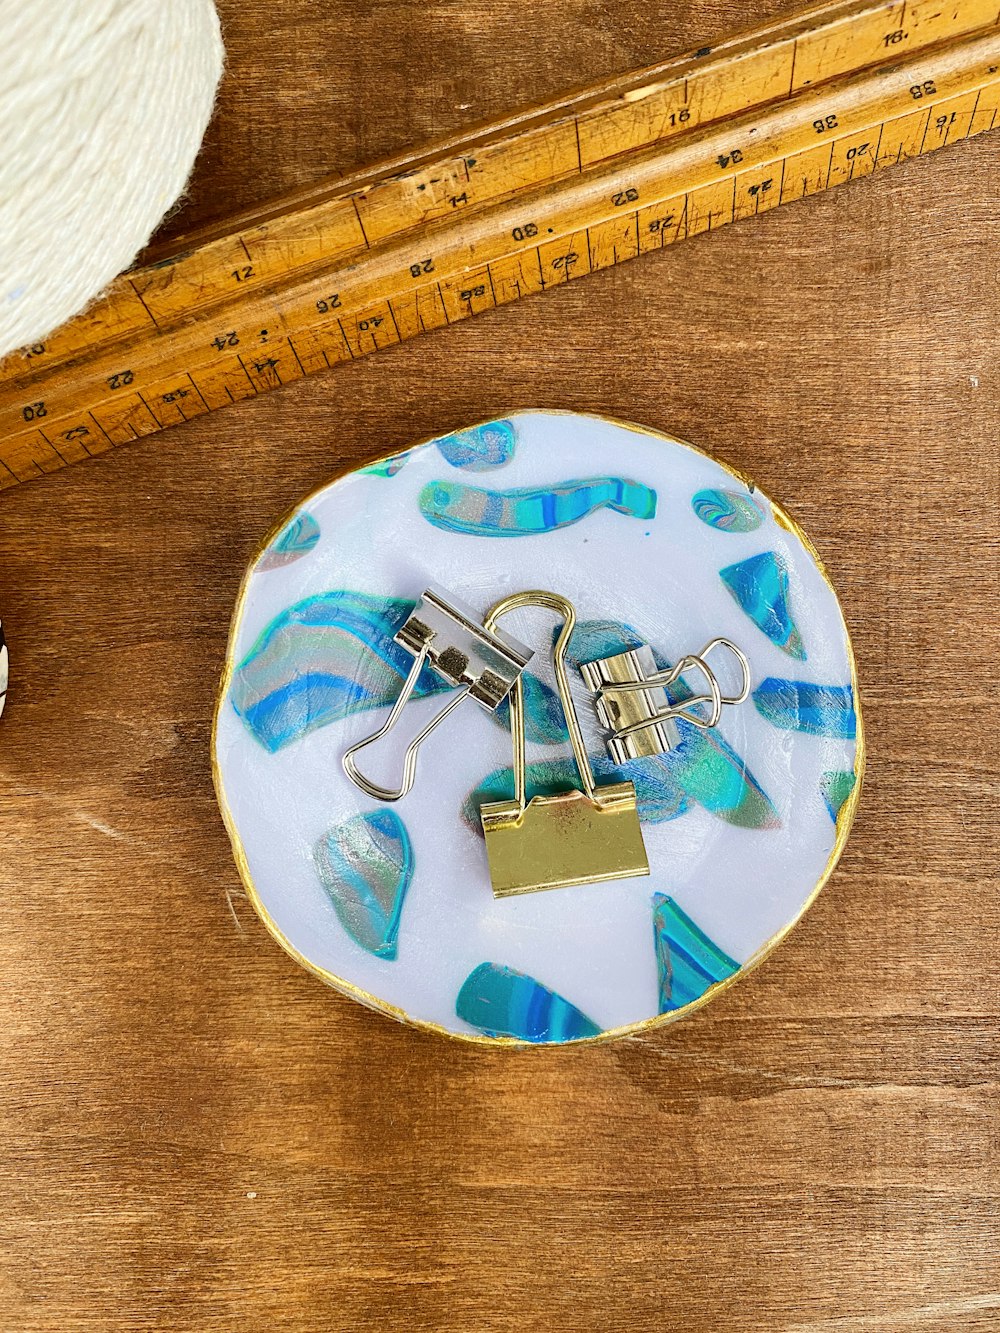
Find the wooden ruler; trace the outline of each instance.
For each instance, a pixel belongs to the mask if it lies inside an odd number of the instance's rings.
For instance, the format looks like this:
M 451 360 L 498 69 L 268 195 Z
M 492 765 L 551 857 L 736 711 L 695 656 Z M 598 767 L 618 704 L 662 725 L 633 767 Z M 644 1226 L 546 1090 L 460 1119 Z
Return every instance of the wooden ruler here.
M 45 341 L 0 361 L 0 488 L 11 486 L 209 411 L 506 303 L 975 135 L 995 125 L 1000 101 L 1000 0 L 834 0 L 760 30 L 685 56 L 350 178 L 300 194 L 192 237 L 176 253 L 121 276 L 98 303 Z

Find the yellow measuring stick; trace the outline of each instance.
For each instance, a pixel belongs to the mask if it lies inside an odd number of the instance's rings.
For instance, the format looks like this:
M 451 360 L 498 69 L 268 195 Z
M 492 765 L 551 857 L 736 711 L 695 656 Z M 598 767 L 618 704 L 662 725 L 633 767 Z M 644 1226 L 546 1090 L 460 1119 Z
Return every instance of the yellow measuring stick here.
M 179 253 L 124 274 L 96 304 L 45 341 L 0 361 L 0 489 L 435 328 L 842 183 L 993 128 L 1000 103 L 1000 0 L 906 0 L 902 3 L 835 0 L 771 25 L 355 176 L 292 197 L 189 238 Z

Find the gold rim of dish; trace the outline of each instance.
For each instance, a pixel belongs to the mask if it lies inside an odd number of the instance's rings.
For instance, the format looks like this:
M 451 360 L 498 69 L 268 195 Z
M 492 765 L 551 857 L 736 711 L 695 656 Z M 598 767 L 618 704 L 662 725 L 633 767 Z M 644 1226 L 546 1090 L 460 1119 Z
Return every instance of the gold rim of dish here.
M 776 522 L 799 539 L 814 561 L 823 580 L 832 593 L 844 628 L 856 720 L 855 783 L 836 818 L 836 837 L 823 872 L 795 916 L 753 953 L 731 976 L 711 986 L 696 999 L 682 1007 L 585 1037 L 562 1041 L 533 1041 L 507 1036 L 490 1037 L 480 1033 L 461 1033 L 417 1017 L 311 962 L 287 938 L 270 915 L 256 889 L 241 840 L 226 799 L 218 757 L 218 727 L 236 665 L 236 637 L 253 575 L 262 556 L 297 514 L 334 483 L 355 472 L 446 438 L 448 432 L 427 438 L 406 449 L 384 454 L 368 463 L 338 471 L 299 502 L 271 530 L 245 570 L 230 625 L 224 666 L 214 708 L 211 738 L 211 759 L 214 788 L 246 895 L 270 935 L 300 965 L 339 992 L 400 1022 L 459 1042 L 488 1047 L 561 1048 L 602 1043 L 669 1025 L 696 1011 L 750 973 L 781 943 L 814 903 L 834 871 L 846 845 L 860 799 L 865 770 L 866 752 L 859 685 L 853 646 L 840 600 L 817 550 L 805 532 L 778 502 L 766 496 Z M 519 408 L 499 417 L 492 417 L 457 430 L 474 430 L 497 421 L 525 415 L 582 417 L 606 423 L 682 447 L 711 460 L 756 495 L 756 486 L 747 474 L 700 447 L 657 430 L 600 414 L 567 410 Z

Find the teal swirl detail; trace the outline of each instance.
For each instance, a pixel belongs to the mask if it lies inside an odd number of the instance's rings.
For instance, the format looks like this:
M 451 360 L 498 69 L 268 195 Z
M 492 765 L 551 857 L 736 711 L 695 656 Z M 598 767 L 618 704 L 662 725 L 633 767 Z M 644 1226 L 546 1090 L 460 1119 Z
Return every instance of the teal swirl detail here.
M 404 900 L 413 876 L 414 860 L 411 842 L 405 826 L 394 810 L 380 810 L 357 816 L 324 835 L 314 848 L 314 862 L 321 881 L 345 930 L 360 946 L 376 956 L 391 960 L 396 959 L 399 922 Z
M 516 427 L 512 421 L 499 420 L 445 436 L 435 442 L 443 458 L 453 467 L 474 472 L 491 470 L 505 466 L 514 456 L 517 443 Z
M 678 819 L 697 803 L 719 819 L 738 827 L 768 831 L 781 827 L 777 810 L 746 764 L 717 731 L 697 728 L 682 719 L 678 723 L 680 742 L 669 754 L 634 760 L 617 767 L 603 750 L 590 758 L 598 782 L 634 781 L 640 820 L 649 824 Z M 643 641 L 631 625 L 609 620 L 579 622 L 569 643 L 566 657 L 574 666 L 636 646 Z M 512 799 L 514 793 L 512 768 L 498 768 L 487 775 L 465 800 L 462 816 L 472 830 L 480 830 L 479 809 L 483 802 Z M 527 764 L 527 781 L 530 794 L 548 795 L 580 785 L 573 761 L 561 759 Z M 675 702 L 692 695 L 682 677 L 671 689 L 670 696 Z M 661 654 L 653 653 L 659 667 L 669 665 Z
M 298 515 L 288 524 L 263 555 L 257 567 L 260 571 L 278 568 L 293 562 L 310 552 L 317 544 L 321 536 L 319 524 L 311 514 L 303 513 Z
M 617 768 L 603 755 L 592 756 L 591 761 L 597 783 L 631 780 L 635 785 L 639 818 L 644 823 L 666 822 L 682 815 L 690 808 L 690 801 L 677 778 L 663 767 L 660 756 L 632 761 Z M 513 769 L 501 767 L 493 770 L 470 792 L 463 803 L 462 816 L 468 827 L 481 836 L 480 808 L 484 803 L 513 800 L 514 794 Z M 552 795 L 580 786 L 578 771 L 570 758 L 526 764 L 526 778 L 529 795 Z
M 569 736 L 561 703 L 555 691 L 536 676 L 527 672 L 522 676 L 524 706 L 527 738 L 535 743 L 552 744 L 568 742 Z M 510 730 L 509 701 L 504 700 L 493 716 L 506 730 Z
M 857 780 L 856 775 L 853 771 L 830 771 L 823 774 L 821 780 L 821 789 L 826 806 L 832 820 L 836 823 L 842 807 L 854 789 Z
M 572 525 L 605 507 L 624 515 L 645 520 L 651 520 L 656 514 L 656 492 L 640 483 L 622 478 L 605 477 L 570 481 L 551 488 L 527 488 L 504 491 L 493 491 L 472 487 L 459 482 L 433 481 L 424 486 L 419 498 L 420 511 L 431 524 L 447 531 L 482 537 L 513 537 L 539 535 Z
M 664 1013 L 681 1008 L 697 1000 L 710 988 L 739 971 L 740 965 L 721 950 L 670 897 L 664 894 L 654 894 L 653 899 L 653 932 L 658 970 L 659 1012 Z
M 393 637 L 414 606 L 413 601 L 373 596 L 345 590 L 312 596 L 276 616 L 234 671 L 230 693 L 234 709 L 254 736 L 267 750 L 276 751 L 310 732 L 355 713 L 392 704 L 412 663 L 411 655 L 393 642 Z M 437 693 L 448 687 L 427 667 L 417 680 L 416 697 Z
M 729 490 L 705 489 L 695 493 L 691 501 L 693 511 L 703 523 L 721 532 L 740 534 L 750 533 L 758 529 L 764 521 L 765 515 L 750 495 Z
M 504 966 L 488 962 L 480 965 L 469 974 L 457 997 L 456 1012 L 459 1018 L 491 1037 L 507 1036 L 534 1043 L 558 1043 L 596 1036 L 603 1030 L 571 1003 L 529 976 Z
M 442 457 L 454 468 L 475 472 L 491 470 L 505 466 L 515 455 L 517 436 L 515 424 L 508 420 L 498 420 L 445 436 L 433 441 Z M 417 448 L 405 451 L 359 470 L 362 474 L 391 478 L 401 470 L 412 456 L 421 451 Z
M 768 831 L 781 827 L 777 810 L 740 755 L 729 746 L 716 728 L 706 731 L 679 720 L 680 743 L 667 754 L 634 760 L 617 767 L 603 749 L 590 757 L 597 781 L 609 783 L 630 779 L 635 785 L 640 821 L 653 824 L 680 818 L 695 804 L 733 826 Z M 635 647 L 643 641 L 632 627 L 619 621 L 580 621 L 567 648 L 567 659 L 575 665 Z M 498 768 L 489 773 L 467 797 L 463 806 L 463 819 L 472 830 L 481 832 L 479 809 L 484 802 L 513 799 L 514 791 L 512 768 Z M 526 773 L 529 794 L 550 795 L 580 785 L 576 767 L 569 758 L 527 764 Z M 670 696 L 675 702 L 692 695 L 682 677 L 671 689 Z M 659 653 L 653 653 L 660 668 L 669 665 Z
M 669 754 L 633 760 L 616 767 L 605 753 L 590 756 L 597 784 L 630 780 L 635 784 L 639 819 L 645 823 L 667 822 L 683 815 L 696 803 L 724 822 L 747 829 L 772 830 L 781 826 L 777 811 L 741 758 L 717 734 L 703 731 L 681 722 L 682 740 Z M 580 779 L 571 759 L 528 763 L 526 777 L 530 795 L 549 795 L 579 787 Z M 514 799 L 513 769 L 499 768 L 491 771 L 465 799 L 462 816 L 472 830 L 480 830 L 479 807 L 486 802 Z
M 415 605 L 412 600 L 387 598 L 346 590 L 315 595 L 282 612 L 266 627 L 234 672 L 230 692 L 233 707 L 255 739 L 269 751 L 277 751 L 313 731 L 354 714 L 392 705 L 412 664 L 412 656 L 392 639 Z M 534 675 L 525 674 L 526 733 L 531 743 L 550 743 L 564 738 L 564 725 L 554 692 Z M 449 686 L 428 667 L 421 672 L 414 695 L 418 698 L 443 692 Z M 502 725 L 507 717 L 494 715 Z
M 856 736 L 856 714 L 851 686 L 831 686 L 771 677 L 766 679 L 753 692 L 753 701 L 759 713 L 773 726 L 787 730 L 795 730 L 818 736 L 853 740 Z
M 404 466 L 415 450 L 408 450 L 389 457 L 367 467 L 358 469 L 360 474 L 390 478 L 396 475 Z
M 799 660 L 806 660 L 806 655 L 801 636 L 794 622 L 789 607 L 789 571 L 785 560 L 775 552 L 769 551 L 720 570 L 720 577 L 740 607 L 760 630 L 775 644 L 790 656 Z

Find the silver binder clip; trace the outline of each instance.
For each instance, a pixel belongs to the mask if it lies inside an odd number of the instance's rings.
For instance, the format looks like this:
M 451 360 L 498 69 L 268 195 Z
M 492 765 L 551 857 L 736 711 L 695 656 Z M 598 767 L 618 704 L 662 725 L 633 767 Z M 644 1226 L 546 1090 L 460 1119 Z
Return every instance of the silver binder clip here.
M 723 706 L 740 704 L 748 697 L 751 683 L 749 662 L 739 647 L 726 638 L 714 638 L 697 654 L 685 655 L 671 670 L 659 670 L 648 644 L 602 659 L 580 665 L 580 672 L 587 686 L 596 696 L 596 709 L 599 720 L 609 733 L 606 746 L 616 765 L 633 759 L 667 753 L 679 743 L 678 718 L 704 730 L 718 724 Z M 735 695 L 724 695 L 716 674 L 706 659 L 717 647 L 725 647 L 735 656 L 742 674 L 741 688 Z M 700 671 L 708 691 L 672 704 L 666 691 L 684 672 Z M 708 704 L 708 713 L 693 711 Z
M 504 631 L 484 629 L 473 611 L 447 593 L 429 587 L 393 639 L 415 657 L 401 691 L 383 726 L 344 753 L 342 764 L 349 779 L 370 796 L 386 802 L 398 801 L 412 789 L 416 769 L 417 752 L 424 739 L 468 696 L 492 713 L 506 699 L 534 653 Z M 404 757 L 402 785 L 397 790 L 385 789 L 370 781 L 356 768 L 355 755 L 389 734 L 414 690 L 425 663 L 458 691 L 409 744 Z

